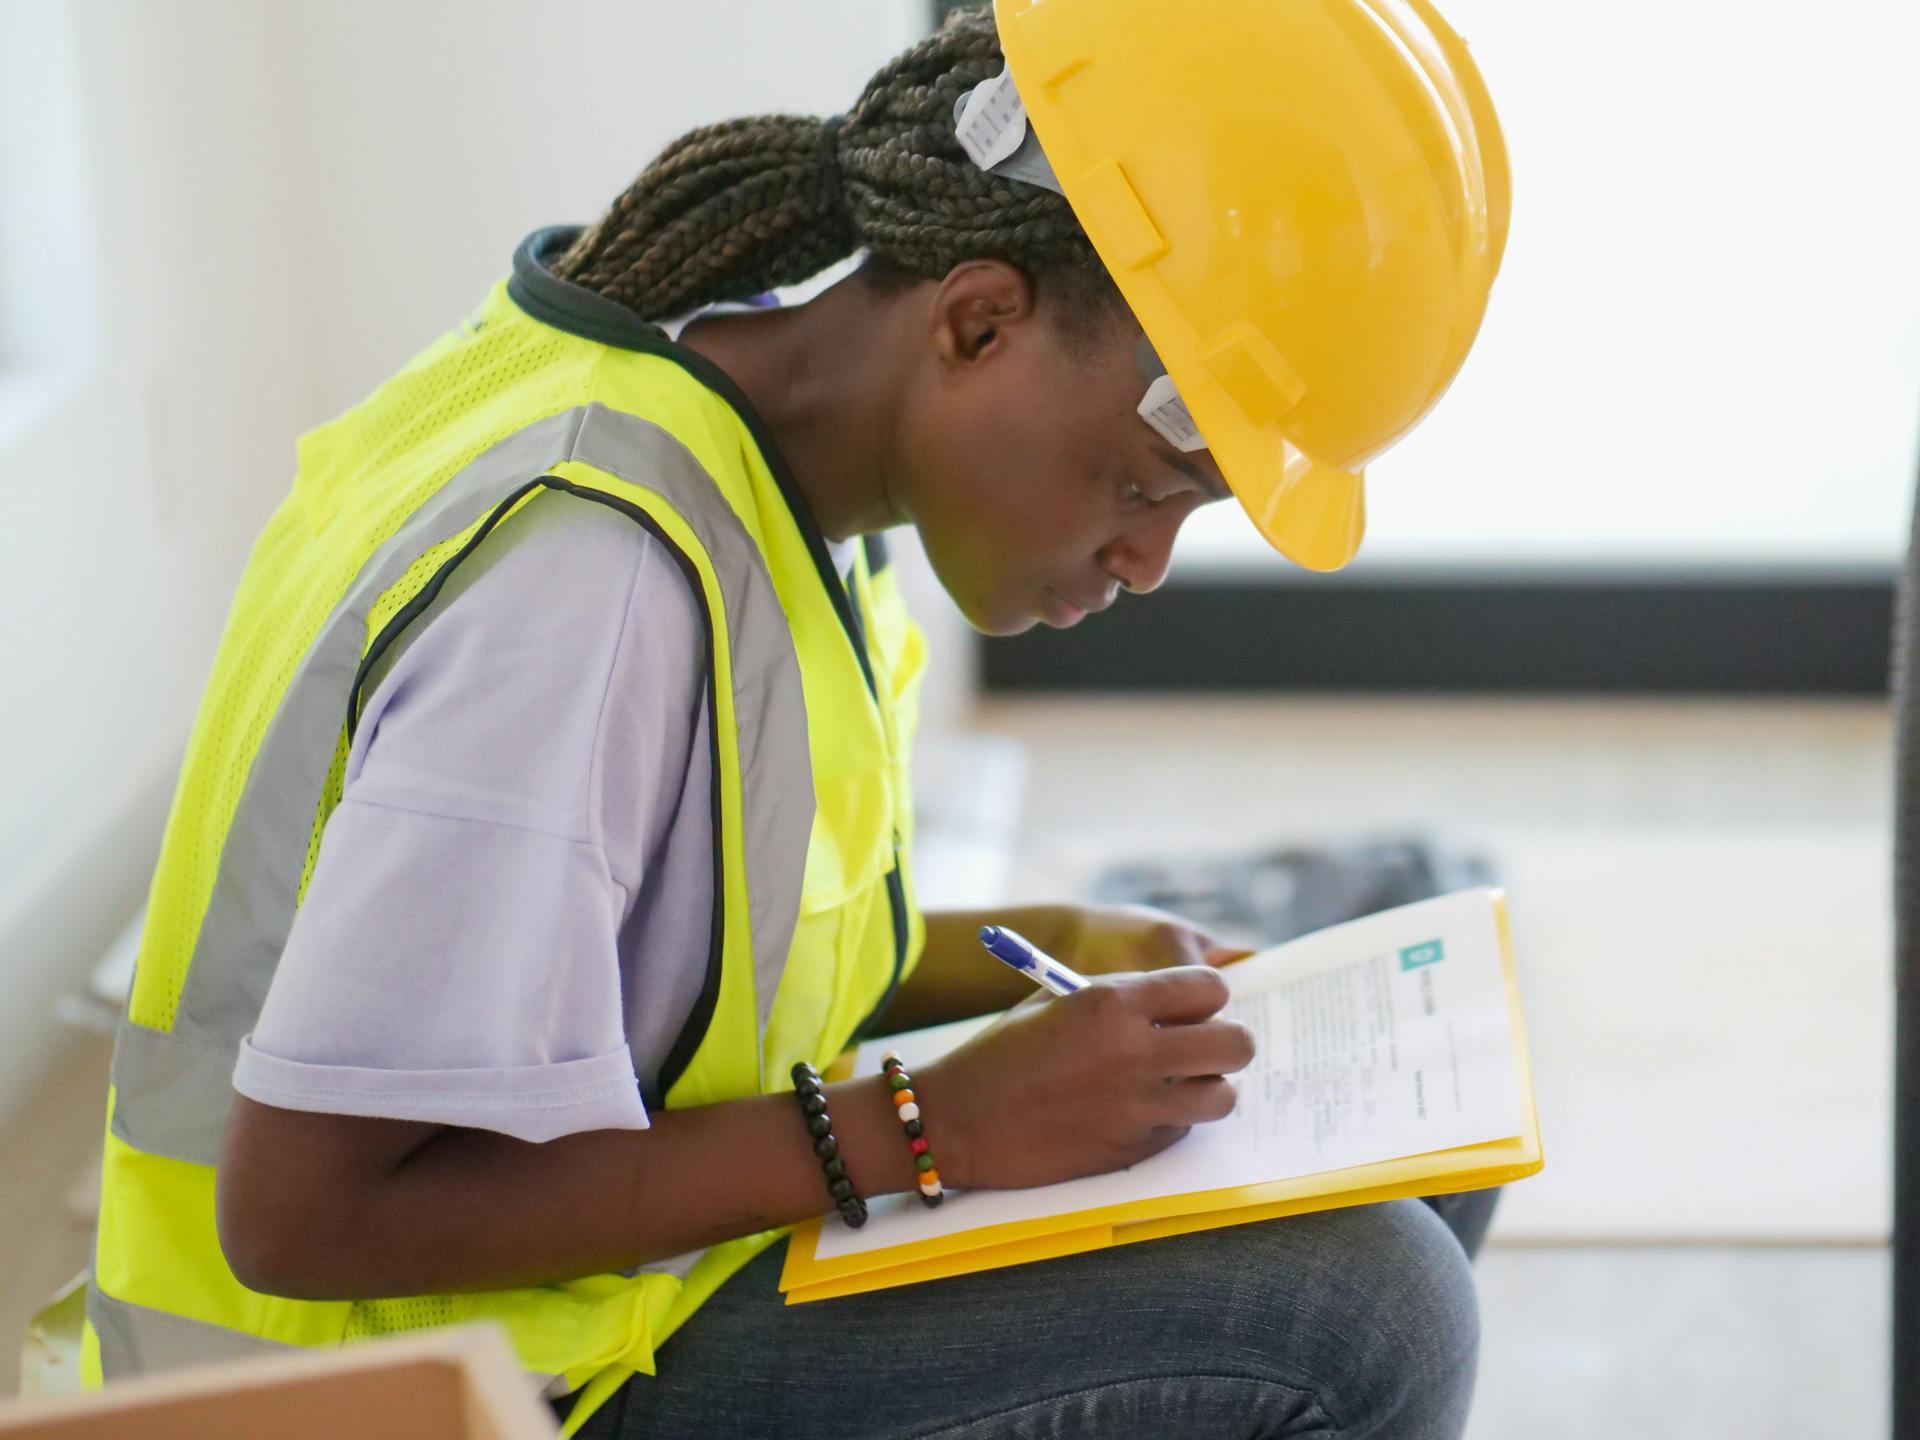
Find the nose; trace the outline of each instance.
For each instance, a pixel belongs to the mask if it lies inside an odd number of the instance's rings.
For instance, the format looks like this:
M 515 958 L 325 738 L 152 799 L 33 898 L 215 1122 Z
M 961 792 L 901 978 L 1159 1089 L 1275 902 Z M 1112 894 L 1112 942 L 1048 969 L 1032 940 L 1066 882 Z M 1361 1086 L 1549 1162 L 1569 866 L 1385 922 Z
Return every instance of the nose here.
M 1184 515 L 1173 515 L 1165 518 L 1152 517 L 1122 533 L 1099 551 L 1097 557 L 1104 570 L 1128 592 L 1138 594 L 1150 593 L 1164 582 L 1170 566 L 1172 548 Z

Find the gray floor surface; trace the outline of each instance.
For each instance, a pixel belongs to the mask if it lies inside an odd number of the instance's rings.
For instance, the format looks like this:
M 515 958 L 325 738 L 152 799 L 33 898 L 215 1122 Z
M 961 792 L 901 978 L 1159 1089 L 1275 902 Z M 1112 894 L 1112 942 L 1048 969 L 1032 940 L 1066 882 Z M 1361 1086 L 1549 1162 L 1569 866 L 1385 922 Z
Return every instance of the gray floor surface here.
M 1479 1259 L 1483 1336 L 1481 1374 L 1467 1440 L 1847 1440 L 1882 1440 L 1888 1433 L 1889 1252 L 1877 1247 L 1495 1247 Z

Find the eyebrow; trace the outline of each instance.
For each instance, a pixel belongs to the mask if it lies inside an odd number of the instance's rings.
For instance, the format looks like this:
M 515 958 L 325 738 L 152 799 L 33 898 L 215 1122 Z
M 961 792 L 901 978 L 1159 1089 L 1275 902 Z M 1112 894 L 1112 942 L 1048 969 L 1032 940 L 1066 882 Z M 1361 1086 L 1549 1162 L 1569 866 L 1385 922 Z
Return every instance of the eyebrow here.
M 1162 460 L 1188 478 L 1194 481 L 1208 498 L 1216 501 L 1230 498 L 1233 492 L 1225 484 L 1215 481 L 1177 452 L 1159 452 Z

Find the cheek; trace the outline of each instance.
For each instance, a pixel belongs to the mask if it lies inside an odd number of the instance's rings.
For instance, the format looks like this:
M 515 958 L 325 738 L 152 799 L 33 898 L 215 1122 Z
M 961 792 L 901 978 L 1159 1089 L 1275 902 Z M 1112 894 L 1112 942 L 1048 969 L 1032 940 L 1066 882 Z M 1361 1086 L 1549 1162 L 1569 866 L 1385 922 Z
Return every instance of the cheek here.
M 971 624 L 988 634 L 1006 634 L 1033 626 L 1046 585 L 1084 580 L 1100 548 L 1112 538 L 1119 482 L 1101 471 L 1096 446 L 1067 406 L 1056 407 L 1037 419 L 1031 406 L 1019 417 L 1002 409 L 976 423 L 960 424 L 950 411 L 918 432 L 921 442 L 909 460 L 906 492 L 897 497 L 918 528 L 928 557 L 944 587 Z
M 972 626 L 988 634 L 1011 634 L 1035 625 L 1043 587 L 1073 568 L 1072 548 L 1043 497 L 1051 481 L 1034 471 L 1011 467 L 1001 455 L 982 456 L 976 466 L 943 469 L 937 488 L 930 488 L 915 516 L 924 548 L 941 583 Z
M 1073 474 L 1066 461 L 1050 464 L 1040 457 L 1024 455 L 1010 462 L 1006 459 L 973 477 L 967 527 L 998 559 L 997 567 L 1010 582 L 1032 586 L 1055 582 L 1084 565 L 1099 545 L 1095 538 L 1097 510 L 1090 501 L 1088 481 Z

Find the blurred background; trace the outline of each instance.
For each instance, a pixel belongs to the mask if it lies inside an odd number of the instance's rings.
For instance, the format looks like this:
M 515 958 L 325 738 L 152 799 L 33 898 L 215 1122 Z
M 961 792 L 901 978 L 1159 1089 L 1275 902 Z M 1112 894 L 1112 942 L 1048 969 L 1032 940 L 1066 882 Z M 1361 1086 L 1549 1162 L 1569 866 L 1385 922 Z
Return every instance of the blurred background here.
M 1370 472 L 1371 532 L 1362 560 L 1338 578 L 1289 573 L 1229 506 L 1193 521 L 1166 589 L 1067 633 L 977 644 L 902 535 L 895 549 L 932 640 L 920 871 L 928 904 L 1143 894 L 1280 931 L 1429 879 L 1488 873 L 1510 887 L 1549 1166 L 1506 1196 L 1481 1268 L 1486 1334 L 1474 1438 L 1885 1434 L 1891 1023 L 1887 636 L 1920 434 L 1920 196 L 1913 183 L 1920 11 L 1903 0 L 1833 0 L 1819 8 L 1633 0 L 1586 12 L 1513 0 L 1449 0 L 1501 110 L 1516 176 L 1512 240 L 1479 344 L 1440 409 Z M 876 67 L 937 23 L 928 0 L 709 0 L 695 7 L 589 0 L 0 0 L 0 1046 L 0 1394 L 27 1315 L 85 1259 L 111 1015 L 186 733 L 250 539 L 291 480 L 294 436 L 350 404 L 474 305 L 533 227 L 592 218 L 670 138 L 697 124 L 754 112 L 843 110 Z

